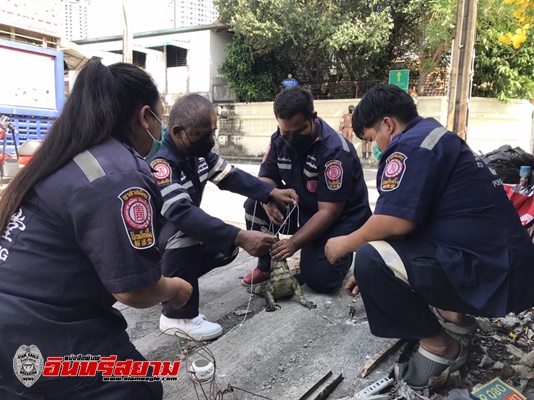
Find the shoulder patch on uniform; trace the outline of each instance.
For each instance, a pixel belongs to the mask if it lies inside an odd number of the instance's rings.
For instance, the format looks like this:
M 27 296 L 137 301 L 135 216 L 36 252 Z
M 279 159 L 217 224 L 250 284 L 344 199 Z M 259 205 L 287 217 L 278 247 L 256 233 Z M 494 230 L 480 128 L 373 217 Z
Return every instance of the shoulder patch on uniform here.
M 315 178 L 314 180 L 310 180 L 306 183 L 306 187 L 309 192 L 313 193 L 317 191 L 317 184 L 318 182 Z
M 396 152 L 389 156 L 386 160 L 386 165 L 385 165 L 381 181 L 381 191 L 392 191 L 399 187 L 401 183 L 403 177 L 406 170 L 406 163 L 407 157 L 404 153 Z
M 146 249 L 152 247 L 154 244 L 153 213 L 150 201 L 151 197 L 149 193 L 144 189 L 137 187 L 133 187 L 127 189 L 121 193 L 118 197 L 121 201 L 121 215 L 126 231 L 127 235 L 132 247 L 136 249 Z
M 152 161 L 150 165 L 155 172 L 152 173 L 154 177 L 157 181 L 158 185 L 166 185 L 171 183 L 172 177 L 172 170 L 168 162 L 163 159 L 159 158 Z
M 331 160 L 325 164 L 326 169 L 325 170 L 325 178 L 326 184 L 329 190 L 336 190 L 340 189 L 342 185 L 343 171 L 342 165 L 341 161 L 337 160 Z

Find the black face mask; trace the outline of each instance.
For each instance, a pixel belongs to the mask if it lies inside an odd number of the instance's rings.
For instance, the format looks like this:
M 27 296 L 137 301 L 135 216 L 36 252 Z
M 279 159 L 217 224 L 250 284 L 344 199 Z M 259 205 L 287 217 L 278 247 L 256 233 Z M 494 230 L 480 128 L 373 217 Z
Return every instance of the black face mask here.
M 314 140 L 310 135 L 304 135 L 297 133 L 288 133 L 282 136 L 282 137 L 286 143 L 289 148 L 294 151 L 299 155 L 304 154 L 309 147 L 310 147 Z
M 215 142 L 214 135 L 210 135 L 210 136 L 202 138 L 196 141 L 190 143 L 188 149 L 189 154 L 196 157 L 206 157 L 210 152 L 214 146 Z

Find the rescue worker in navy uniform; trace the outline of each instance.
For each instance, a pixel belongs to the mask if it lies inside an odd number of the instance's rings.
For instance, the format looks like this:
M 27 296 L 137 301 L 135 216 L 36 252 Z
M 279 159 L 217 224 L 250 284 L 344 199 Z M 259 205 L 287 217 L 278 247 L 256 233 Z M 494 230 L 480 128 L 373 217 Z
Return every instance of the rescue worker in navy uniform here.
M 252 197 L 267 204 L 270 200 L 292 204 L 297 202 L 298 198 L 293 190 L 282 190 L 230 165 L 215 153 L 211 151 L 215 143 L 214 135 L 217 128 L 217 114 L 212 102 L 197 94 L 189 94 L 176 101 L 171 110 L 168 121 L 168 132 L 161 150 L 153 157 L 148 159 L 163 195 L 162 214 L 165 220 L 161 238 L 161 248 L 165 249 L 163 259 L 163 274 L 170 277 L 179 276 L 193 285 L 193 293 L 186 305 L 178 310 L 163 302 L 159 328 L 164 333 L 197 340 L 212 340 L 222 335 L 222 328 L 219 324 L 208 321 L 199 311 L 199 297 L 198 278 L 213 269 L 230 263 L 238 255 L 239 246 L 253 256 L 267 253 L 277 238 L 269 234 L 242 230 L 208 214 L 200 208 L 203 192 L 208 180 L 222 189 Z
M 358 138 L 373 141 L 380 158 L 377 181 L 380 196 L 373 216 L 359 229 L 349 235 L 331 239 L 326 246 L 327 257 L 332 262 L 356 251 L 354 276 L 347 282 L 345 289 L 351 296 L 361 292 L 372 334 L 382 337 L 420 339 L 419 349 L 408 362 L 396 366 L 396 375 L 413 388 L 427 387 L 431 378 L 439 375 L 449 367 L 451 372 L 461 367 L 468 358 L 467 345 L 451 336 L 444 329 L 465 336 L 476 329 L 476 319 L 471 316 L 500 317 L 509 312 L 520 312 L 534 306 L 534 292 L 531 287 L 534 280 L 534 246 L 507 196 L 497 175 L 459 136 L 448 131 L 434 119 L 419 117 L 411 96 L 395 85 L 383 85 L 374 88 L 364 95 L 354 112 L 353 125 Z
M 146 73 L 133 65 L 120 63 L 107 67 L 92 59 L 80 72 L 61 114 L 51 127 L 42 145 L 29 163 L 10 183 L 0 198 L 0 265 L 0 318 L 0 398 L 4 400 L 85 399 L 162 399 L 161 382 L 104 382 L 101 375 L 84 377 L 40 377 L 47 358 L 72 355 L 115 356 L 120 360 L 145 360 L 129 340 L 124 316 L 112 305 L 117 301 L 136 308 L 150 307 L 164 301 L 177 308 L 186 303 L 192 291 L 191 285 L 179 278 L 167 278 L 161 276 L 161 255 L 156 246 L 157 237 L 155 212 L 161 204 L 161 197 L 143 156 L 155 151 L 162 139 L 161 124 L 162 105 L 156 86 Z
M 317 116 L 314 110 L 312 94 L 306 89 L 297 86 L 289 88 L 278 94 L 274 102 L 274 113 L 278 123 L 278 130 L 272 135 L 270 145 L 259 173 L 259 178 L 278 187 L 288 187 L 295 190 L 299 198 L 298 209 L 285 212 L 283 205 L 272 202 L 262 204 L 249 199 L 244 203 L 248 229 L 258 229 L 262 226 L 268 228 L 272 221 L 277 232 L 288 214 L 288 222 L 281 229 L 281 233 L 293 233 L 291 238 L 281 240 L 273 245 L 270 255 L 276 259 L 285 259 L 301 249 L 300 269 L 302 278 L 309 288 L 319 292 L 330 292 L 340 287 L 352 263 L 352 254 L 332 264 L 325 258 L 324 245 L 329 238 L 350 233 L 364 224 L 371 214 L 362 168 L 354 146 L 338 132 Z M 243 278 L 242 284 L 247 285 L 259 283 L 269 278 L 271 257 L 267 255 L 259 258 L 257 268 Z

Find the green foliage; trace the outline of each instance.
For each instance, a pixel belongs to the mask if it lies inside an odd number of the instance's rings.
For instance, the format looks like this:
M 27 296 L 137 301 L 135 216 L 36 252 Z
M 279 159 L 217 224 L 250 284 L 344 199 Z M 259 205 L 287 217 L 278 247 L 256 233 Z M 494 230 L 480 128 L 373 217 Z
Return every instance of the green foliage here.
M 232 24 L 235 31 L 259 54 L 274 52 L 284 58 L 294 60 L 299 66 L 300 75 L 311 83 L 320 83 L 329 76 L 334 67 L 345 73 L 347 79 L 361 78 L 372 74 L 376 69 L 374 59 L 383 57 L 383 50 L 388 44 L 392 26 L 388 7 L 377 0 L 342 0 L 336 1 L 314 0 L 216 0 L 222 20 Z
M 248 102 L 273 100 L 280 89 L 281 83 L 293 69 L 292 63 L 284 60 L 272 52 L 260 54 L 254 52 L 251 46 L 247 45 L 241 37 L 236 37 L 234 41 L 228 44 L 227 49 L 227 55 L 220 66 L 219 71 L 227 81 L 230 88 L 234 90 L 237 96 L 243 101 Z
M 499 0 L 481 0 L 481 5 L 478 17 L 476 47 L 475 70 L 473 82 L 475 95 L 487 97 L 495 97 L 502 101 L 508 101 L 512 99 L 525 99 L 530 100 L 534 98 L 534 49 L 532 37 L 527 38 L 527 42 L 517 49 L 499 41 L 500 36 L 514 26 L 513 9 Z
M 246 101 L 270 100 L 279 89 L 279 83 L 291 72 L 300 82 L 319 85 L 329 80 L 387 81 L 388 70 L 398 62 L 403 62 L 419 79 L 418 92 L 424 93 L 425 76 L 439 69 L 445 70 L 450 60 L 450 53 L 455 25 L 458 0 L 215 0 L 222 21 L 232 24 L 237 40 L 228 49 L 228 56 L 220 70 L 234 90 Z M 517 24 L 513 7 L 502 0 L 479 0 L 474 81 L 477 95 L 497 97 L 503 101 L 513 98 L 534 98 L 534 40 L 531 34 L 518 50 L 499 41 L 503 33 L 512 31 Z

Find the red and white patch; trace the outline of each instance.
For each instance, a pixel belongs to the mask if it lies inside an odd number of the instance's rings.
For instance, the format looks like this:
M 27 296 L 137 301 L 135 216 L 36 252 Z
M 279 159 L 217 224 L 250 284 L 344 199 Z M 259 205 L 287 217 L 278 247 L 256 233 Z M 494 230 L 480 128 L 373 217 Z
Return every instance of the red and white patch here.
M 407 156 L 404 154 L 399 152 L 395 152 L 387 158 L 382 177 L 381 182 L 381 191 L 390 191 L 394 190 L 400 186 L 403 177 L 406 170 L 406 164 Z
M 162 180 L 170 177 L 171 173 L 171 169 L 167 161 L 159 159 L 152 161 L 151 166 L 155 171 L 153 174 L 154 177 L 159 180 Z
M 325 170 L 325 179 L 328 189 L 333 190 L 337 190 L 342 187 L 343 170 L 341 161 L 335 160 L 331 160 L 325 164 L 326 169 Z
M 144 229 L 148 227 L 151 222 L 151 211 L 150 206 L 146 200 L 142 197 L 138 196 L 134 196 L 126 201 L 123 206 L 122 210 L 125 223 L 131 227 L 135 229 Z
M 312 193 L 316 192 L 317 190 L 317 185 L 318 181 L 316 180 L 311 180 L 306 183 L 307 190 Z
M 136 187 L 132 187 L 124 191 L 118 196 L 121 201 L 121 215 L 126 231 L 129 240 L 132 246 L 137 249 L 144 249 L 154 246 L 153 221 L 153 213 L 150 201 L 151 195 L 144 189 Z
M 401 174 L 404 168 L 404 165 L 402 161 L 398 159 L 393 159 L 389 162 L 388 162 L 385 168 L 384 173 L 386 177 L 391 178 L 391 177 L 395 177 Z
M 332 164 L 327 167 L 326 173 L 327 177 L 327 178 L 332 180 L 335 179 L 339 179 L 342 175 L 342 170 L 340 164 Z

